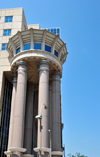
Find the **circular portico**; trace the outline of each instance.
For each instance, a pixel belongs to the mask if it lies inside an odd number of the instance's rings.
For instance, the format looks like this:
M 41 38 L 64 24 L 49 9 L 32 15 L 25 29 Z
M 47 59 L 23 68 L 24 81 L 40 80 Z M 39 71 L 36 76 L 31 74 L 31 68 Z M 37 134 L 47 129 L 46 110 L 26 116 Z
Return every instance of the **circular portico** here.
M 28 148 L 28 146 L 32 147 L 31 142 L 32 144 L 32 117 L 29 113 L 34 114 L 34 101 L 33 97 L 35 86 L 38 86 L 38 113 L 39 115 L 42 103 L 45 103 L 48 108 L 48 111 L 43 110 L 43 114 L 42 123 L 43 127 L 42 132 L 42 144 L 41 149 L 44 150 L 44 156 L 48 155 L 49 146 L 48 144 L 49 142 L 48 129 L 52 130 L 51 131 L 52 147 L 52 151 L 57 151 L 61 152 L 61 133 L 60 106 L 61 102 L 60 83 L 61 76 L 64 62 L 65 62 L 68 53 L 66 48 L 66 44 L 56 35 L 47 31 L 45 28 L 44 30 L 38 29 L 34 29 L 30 29 L 25 31 L 19 32 L 9 39 L 8 45 L 6 47 L 9 54 L 12 58 L 10 64 L 12 73 L 18 73 L 17 84 L 16 96 L 15 101 L 15 110 L 13 114 L 14 122 L 13 126 L 14 126 L 11 137 L 13 141 L 8 149 L 11 151 L 13 147 L 21 150 L 25 146 L 28 151 L 25 152 L 31 155 L 31 149 Z M 34 150 L 37 152 L 39 152 L 38 148 L 40 147 L 40 140 L 39 123 L 37 131 L 38 135 L 37 140 L 38 138 L 37 146 Z M 52 82 L 51 85 L 52 90 L 51 91 L 52 95 L 50 100 L 49 85 L 50 80 Z M 24 131 L 29 130 L 30 136 Z M 26 84 L 31 82 L 31 91 L 29 85 Z M 22 152 L 17 156 L 22 157 Z M 24 124 L 27 125 L 25 130 Z M 51 106 L 49 105 L 51 100 Z M 32 108 L 33 112 L 30 112 Z M 51 120 L 49 116 L 49 115 L 51 115 Z M 61 153 L 55 155 L 60 155 Z M 27 112 L 26 110 L 27 107 Z M 24 121 L 25 118 L 25 123 Z
M 55 70 L 62 72 L 62 66 L 65 61 L 68 53 L 66 47 L 66 43 L 63 42 L 59 37 L 59 36 L 47 31 L 45 28 L 44 30 L 38 29 L 32 29 L 32 28 L 30 29 L 25 31 L 19 32 L 19 31 L 12 37 L 9 40 L 7 47 L 6 47 L 8 51 L 10 56 L 12 56 L 11 65 L 12 68 L 16 62 L 22 59 L 23 60 L 32 59 L 30 60 L 35 60 L 39 61 L 40 60 L 45 60 L 43 59 L 50 61 L 51 65 L 53 66 Z

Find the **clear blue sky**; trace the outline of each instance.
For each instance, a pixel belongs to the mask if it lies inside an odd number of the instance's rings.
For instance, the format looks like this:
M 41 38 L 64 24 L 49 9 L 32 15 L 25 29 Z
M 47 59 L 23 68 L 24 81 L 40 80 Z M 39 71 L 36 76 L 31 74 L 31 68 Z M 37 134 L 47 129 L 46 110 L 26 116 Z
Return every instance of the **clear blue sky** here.
M 63 69 L 62 87 L 63 93 L 62 99 L 63 103 L 63 121 L 64 125 L 63 134 L 63 142 L 66 147 L 66 157 L 68 153 L 75 154 L 75 152 L 79 152 L 90 157 L 100 157 L 100 0 L 26 0 L 28 1 L 22 0 L 0 0 L 0 9 L 9 8 L 23 7 L 26 15 L 27 24 L 35 24 L 39 23 L 41 28 L 57 27 L 61 28 L 61 39 L 67 43 L 67 48 L 69 52 L 66 63 L 64 64 Z

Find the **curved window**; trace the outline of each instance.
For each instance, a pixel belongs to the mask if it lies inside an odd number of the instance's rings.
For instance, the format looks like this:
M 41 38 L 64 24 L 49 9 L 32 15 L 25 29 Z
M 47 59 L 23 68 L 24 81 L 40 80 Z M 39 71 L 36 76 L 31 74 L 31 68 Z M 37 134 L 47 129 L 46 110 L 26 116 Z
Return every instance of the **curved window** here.
M 55 49 L 54 54 L 57 58 L 58 57 L 58 53 Z
M 45 51 L 51 52 L 51 47 L 46 45 L 45 46 Z
M 31 46 L 30 42 L 29 44 L 25 44 L 24 46 L 24 50 L 29 50 Z
M 19 47 L 16 51 L 16 55 L 17 54 L 20 52 L 20 48 Z
M 34 49 L 41 50 L 41 43 L 34 43 Z

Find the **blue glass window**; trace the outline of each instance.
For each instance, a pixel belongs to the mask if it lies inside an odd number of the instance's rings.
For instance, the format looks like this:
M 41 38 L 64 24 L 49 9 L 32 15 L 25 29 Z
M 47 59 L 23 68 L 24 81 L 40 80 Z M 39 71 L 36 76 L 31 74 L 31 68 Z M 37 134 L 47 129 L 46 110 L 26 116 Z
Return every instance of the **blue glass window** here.
M 47 30 L 50 32 L 50 29 Z
M 57 33 L 59 33 L 60 29 L 58 27 L 57 29 Z
M 54 34 L 56 34 L 56 29 L 54 29 Z
M 14 21 L 13 20 L 13 16 L 6 16 L 5 19 L 5 23 L 10 22 Z
M 41 43 L 34 43 L 34 49 L 41 50 Z
M 31 46 L 31 44 L 28 44 L 24 45 L 24 50 L 29 50 Z
M 61 29 L 57 28 L 57 33 L 60 37 L 60 30 Z
M 57 34 L 58 34 L 59 38 L 60 36 L 60 28 L 48 28 L 47 30 L 52 33 Z
M 11 29 L 7 29 L 3 31 L 3 36 L 11 36 Z
M 20 52 L 20 48 L 19 47 L 16 51 L 16 55 L 17 54 Z
M 54 54 L 57 58 L 58 57 L 58 53 L 55 49 Z
M 51 29 L 51 33 L 53 33 L 53 29 Z
M 2 46 L 1 50 L 6 50 L 7 43 L 3 43 L 5 44 L 2 44 Z
M 45 51 L 51 52 L 51 47 L 46 45 L 45 46 Z
M 1 22 L 1 18 L 0 16 L 0 20 Z

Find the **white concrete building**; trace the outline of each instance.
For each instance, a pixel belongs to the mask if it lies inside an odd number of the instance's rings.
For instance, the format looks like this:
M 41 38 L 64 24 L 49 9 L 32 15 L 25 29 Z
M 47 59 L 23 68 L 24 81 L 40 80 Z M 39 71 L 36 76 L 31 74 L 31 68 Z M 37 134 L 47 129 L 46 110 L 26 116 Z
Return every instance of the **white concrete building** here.
M 39 24 L 33 25 L 27 25 L 24 13 L 23 8 L 18 8 L 14 9 L 6 9 L 0 10 L 0 156 L 3 157 L 7 156 L 12 157 L 16 156 L 17 157 L 30 157 L 39 155 L 42 156 L 63 156 L 62 139 L 62 129 L 63 127 L 61 117 L 61 95 L 60 86 L 62 74 L 63 64 L 66 60 L 67 54 L 66 43 L 63 42 L 58 35 L 53 34 L 45 29 L 40 29 Z M 36 119 L 36 114 L 40 119 Z M 40 120 L 41 118 L 41 125 L 40 124 Z M 42 125 L 42 128 L 40 127 Z

